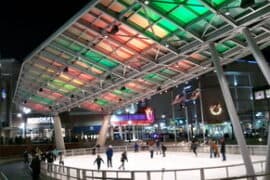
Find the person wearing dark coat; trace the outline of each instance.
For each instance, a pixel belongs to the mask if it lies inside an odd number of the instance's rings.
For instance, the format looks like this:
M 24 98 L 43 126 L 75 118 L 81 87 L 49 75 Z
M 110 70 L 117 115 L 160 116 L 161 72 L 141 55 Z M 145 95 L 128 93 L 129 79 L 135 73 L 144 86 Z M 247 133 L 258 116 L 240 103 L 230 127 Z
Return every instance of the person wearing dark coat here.
M 112 167 L 112 162 L 113 150 L 111 145 L 110 144 L 106 151 L 107 159 L 107 167 Z
M 36 154 L 34 158 L 33 158 L 31 163 L 30 166 L 32 170 L 32 176 L 33 180 L 39 180 L 40 170 L 41 165 L 40 164 L 40 160 L 38 155 Z
M 128 161 L 127 154 L 126 156 L 126 151 L 124 151 L 121 156 L 121 160 L 120 158 L 121 164 L 118 169 L 119 169 L 123 168 L 121 169 L 125 170 L 125 161 Z
M 225 161 L 226 161 L 226 149 L 225 140 L 223 137 L 220 141 L 221 144 L 220 151 L 222 155 L 222 160 Z
M 167 148 L 163 143 L 161 147 L 161 148 L 163 156 L 164 158 L 166 156 L 166 152 Z
M 25 165 L 26 164 L 30 164 L 29 163 L 28 151 L 26 149 L 23 154 L 24 160 Z
M 195 155 L 196 157 L 197 155 L 197 150 L 198 144 L 194 139 L 191 144 L 191 149 Z
M 99 172 L 101 166 L 101 162 L 105 163 L 104 162 L 103 159 L 99 156 L 101 155 L 97 155 L 97 157 L 94 162 L 94 164 L 97 163 L 97 168 Z

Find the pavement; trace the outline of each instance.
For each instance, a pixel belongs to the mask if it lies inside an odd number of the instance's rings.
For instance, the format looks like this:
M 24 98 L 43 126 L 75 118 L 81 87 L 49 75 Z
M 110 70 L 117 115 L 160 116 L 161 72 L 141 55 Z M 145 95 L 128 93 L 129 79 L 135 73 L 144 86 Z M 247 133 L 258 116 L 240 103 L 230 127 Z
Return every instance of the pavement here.
M 0 162 L 0 173 L 1 171 L 3 175 L 4 173 L 4 177 L 2 174 L 2 178 L 0 175 L 0 180 L 5 180 L 5 175 L 8 180 L 30 180 L 32 179 L 31 174 L 31 172 L 28 164 L 24 164 L 23 160 L 21 159 L 16 158 L 14 159 L 1 159 Z

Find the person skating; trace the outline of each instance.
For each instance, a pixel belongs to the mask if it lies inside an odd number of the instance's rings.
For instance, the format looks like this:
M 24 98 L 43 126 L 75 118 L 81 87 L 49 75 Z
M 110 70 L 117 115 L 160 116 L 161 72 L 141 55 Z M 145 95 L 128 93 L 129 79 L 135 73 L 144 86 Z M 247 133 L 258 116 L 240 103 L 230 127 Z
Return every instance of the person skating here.
M 112 162 L 113 150 L 111 145 L 110 144 L 106 151 L 107 161 L 107 167 L 112 167 Z
M 29 160 L 28 151 L 26 149 L 23 154 L 24 159 L 24 163 L 27 164 L 29 164 Z
M 63 173 L 64 171 L 64 166 L 63 153 L 61 152 L 58 153 L 59 157 L 59 171 L 60 173 L 60 168 L 62 168 Z
M 149 145 L 149 147 L 150 157 L 153 158 L 154 152 L 154 150 L 153 145 Z
M 163 156 L 164 158 L 166 156 L 166 152 L 167 148 L 163 143 L 161 147 Z
M 101 155 L 97 155 L 97 157 L 94 162 L 94 164 L 97 163 L 97 168 L 99 172 L 101 166 L 101 162 L 105 163 L 104 162 L 103 159 L 99 156 Z
M 118 169 L 122 169 L 125 170 L 125 161 L 129 162 L 128 161 L 127 155 L 125 150 L 121 155 L 121 160 L 120 158 L 121 164 Z
M 221 145 L 220 151 L 222 155 L 222 160 L 225 161 L 226 161 L 226 149 L 225 140 L 223 137 L 220 141 Z
M 194 139 L 191 144 L 191 149 L 195 155 L 196 157 L 197 155 L 197 147 L 198 145 L 196 141 Z
M 135 142 L 134 147 L 134 152 L 138 152 L 139 150 L 139 146 L 137 142 Z

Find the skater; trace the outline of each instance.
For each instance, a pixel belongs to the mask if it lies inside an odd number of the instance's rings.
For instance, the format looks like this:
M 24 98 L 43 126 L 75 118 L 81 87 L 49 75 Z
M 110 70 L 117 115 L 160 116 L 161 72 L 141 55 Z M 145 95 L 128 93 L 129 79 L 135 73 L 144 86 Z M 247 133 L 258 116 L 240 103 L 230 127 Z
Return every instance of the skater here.
M 210 153 L 210 158 L 212 158 L 214 153 L 214 141 L 210 139 L 209 141 Z
M 153 145 L 149 145 L 150 157 L 153 158 L 154 152 L 154 150 Z
M 191 149 L 195 155 L 196 157 L 197 155 L 197 149 L 198 143 L 194 140 L 193 140 L 191 145 Z
M 129 162 L 128 161 L 128 157 L 127 159 L 126 151 L 124 151 L 121 156 L 121 160 L 120 158 L 121 164 L 118 169 L 119 169 L 123 168 L 121 169 L 125 170 L 125 161 Z
M 220 141 L 221 145 L 220 151 L 222 155 L 222 161 L 226 161 L 226 156 L 225 152 L 226 154 L 226 149 L 225 140 L 223 137 Z
M 156 154 L 160 153 L 161 154 L 160 146 L 160 142 L 157 138 L 156 143 Z
M 163 156 L 164 158 L 166 156 L 166 152 L 167 148 L 163 143 L 161 147 Z
M 58 153 L 59 157 L 59 173 L 60 171 L 61 166 L 62 168 L 63 173 L 64 171 L 64 167 L 63 154 L 64 153 L 60 152 Z
M 47 154 L 46 159 L 47 157 L 47 170 L 48 172 L 52 172 L 52 169 L 54 168 L 52 168 L 54 160 L 53 154 L 50 150 Z
M 107 161 L 107 165 L 108 169 L 110 167 L 112 167 L 112 162 L 113 150 L 111 145 L 110 144 L 106 151 Z
M 213 144 L 214 155 L 215 159 L 216 157 L 220 157 L 218 147 L 217 141 L 216 140 Z
M 32 161 L 31 162 L 30 166 L 32 170 L 32 176 L 33 180 L 39 180 L 40 170 L 41 165 L 40 167 L 40 161 L 38 153 L 37 155 L 36 153 Z
M 138 152 L 139 148 L 139 146 L 137 142 L 135 142 L 134 147 L 134 152 Z
M 103 159 L 99 156 L 101 155 L 97 155 L 97 158 L 95 159 L 94 164 L 97 163 L 97 167 L 98 171 L 100 170 L 101 162 L 105 163 L 104 162 Z
M 29 160 L 28 151 L 26 149 L 23 154 L 24 159 L 24 163 L 27 164 L 29 164 Z

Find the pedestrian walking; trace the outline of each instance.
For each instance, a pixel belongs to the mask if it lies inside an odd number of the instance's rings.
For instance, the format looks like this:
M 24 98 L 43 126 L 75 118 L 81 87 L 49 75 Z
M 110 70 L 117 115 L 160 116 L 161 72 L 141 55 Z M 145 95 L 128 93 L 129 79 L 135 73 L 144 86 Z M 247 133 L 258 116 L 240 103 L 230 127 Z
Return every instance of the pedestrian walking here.
M 97 155 L 97 157 L 94 162 L 94 164 L 97 163 L 97 168 L 99 172 L 101 166 L 101 162 L 105 163 L 104 162 L 103 159 L 99 156 L 101 155 Z
M 134 147 L 134 152 L 138 152 L 139 148 L 139 146 L 137 142 L 135 142 Z
M 121 155 L 121 160 L 120 158 L 121 164 L 118 169 L 122 169 L 125 170 L 125 161 L 129 162 L 128 161 L 127 155 L 125 150 Z
M 112 162 L 113 150 L 111 145 L 110 144 L 106 151 L 107 161 L 107 165 L 108 169 L 110 167 L 112 167 Z
M 158 138 L 156 141 L 156 154 L 160 153 L 161 154 L 160 146 L 160 142 Z
M 40 162 L 39 155 L 37 154 L 35 154 L 34 157 L 31 162 L 30 166 L 32 170 L 32 176 L 33 180 L 39 180 L 40 170 L 41 165 L 40 167 Z

